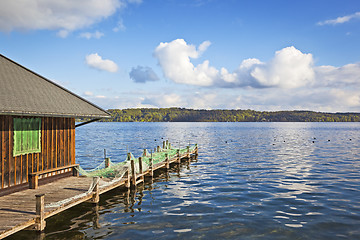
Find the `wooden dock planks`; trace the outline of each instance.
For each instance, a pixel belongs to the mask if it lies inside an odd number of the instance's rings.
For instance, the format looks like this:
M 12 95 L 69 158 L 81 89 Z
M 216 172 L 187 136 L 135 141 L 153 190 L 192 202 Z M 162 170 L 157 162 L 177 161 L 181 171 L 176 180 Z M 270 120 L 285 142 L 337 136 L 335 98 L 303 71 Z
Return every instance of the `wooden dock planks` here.
M 64 178 L 39 187 L 38 189 L 29 189 L 0 197 L 0 239 L 4 238 L 24 229 L 32 226 L 35 224 L 36 214 L 36 206 L 35 195 L 45 194 L 45 210 L 44 215 L 45 219 L 81 203 L 89 200 L 93 197 L 93 193 L 85 194 L 88 190 L 93 180 L 92 178 L 71 176 L 73 177 Z M 143 180 L 143 176 L 152 175 L 152 172 L 162 168 L 168 169 L 170 163 L 179 163 L 183 159 L 189 159 L 192 154 L 197 155 L 197 147 L 193 152 L 189 152 L 164 161 L 153 166 L 153 169 L 149 169 L 140 174 L 135 174 L 136 177 L 135 182 L 137 184 L 144 181 Z M 122 186 L 130 188 L 129 179 L 127 176 L 111 184 L 107 184 L 104 180 L 100 180 L 99 185 L 99 194 L 102 194 L 113 189 Z M 67 201 L 63 204 L 52 208 L 49 204 L 62 202 L 66 199 L 70 199 L 74 198 L 73 200 Z M 142 179 L 142 181 L 136 181 L 137 178 Z M 81 197 L 73 198 L 80 195 Z

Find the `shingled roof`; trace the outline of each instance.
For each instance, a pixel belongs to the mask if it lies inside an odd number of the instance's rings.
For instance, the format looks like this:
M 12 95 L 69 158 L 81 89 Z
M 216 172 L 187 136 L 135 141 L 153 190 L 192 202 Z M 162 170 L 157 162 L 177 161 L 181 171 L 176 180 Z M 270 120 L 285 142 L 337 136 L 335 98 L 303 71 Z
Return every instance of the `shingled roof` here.
M 106 118 L 111 116 L 104 110 L 64 88 L 26 68 L 0 54 L 0 115 L 24 115 L 39 116 L 62 117 L 73 117 Z

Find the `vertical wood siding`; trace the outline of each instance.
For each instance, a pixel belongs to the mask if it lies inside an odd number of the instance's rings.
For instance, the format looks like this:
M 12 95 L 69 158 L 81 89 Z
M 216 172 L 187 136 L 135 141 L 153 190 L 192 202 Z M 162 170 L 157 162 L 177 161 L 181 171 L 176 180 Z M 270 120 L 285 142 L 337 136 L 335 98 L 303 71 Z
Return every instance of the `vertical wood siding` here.
M 59 118 L 41 117 L 41 153 L 32 153 L 13 157 L 13 116 L 0 116 L 0 190 L 28 182 L 28 174 L 32 172 L 40 171 L 53 168 L 75 164 L 75 119 L 71 118 Z

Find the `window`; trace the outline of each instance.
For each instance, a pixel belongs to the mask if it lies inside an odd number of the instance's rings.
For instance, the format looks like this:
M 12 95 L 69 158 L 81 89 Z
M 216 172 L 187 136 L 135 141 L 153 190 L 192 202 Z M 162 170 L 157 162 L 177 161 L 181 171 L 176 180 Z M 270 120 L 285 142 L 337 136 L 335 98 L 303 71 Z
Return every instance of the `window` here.
M 23 154 L 36 153 L 41 152 L 41 118 L 14 118 L 14 140 L 13 157 L 18 156 Z

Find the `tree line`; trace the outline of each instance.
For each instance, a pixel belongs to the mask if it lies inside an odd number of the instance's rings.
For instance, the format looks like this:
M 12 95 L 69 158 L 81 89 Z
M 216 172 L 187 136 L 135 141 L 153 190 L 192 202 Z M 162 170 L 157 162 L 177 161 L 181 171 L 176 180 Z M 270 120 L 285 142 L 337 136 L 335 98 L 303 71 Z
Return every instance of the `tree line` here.
M 112 109 L 106 110 L 111 114 L 112 118 L 100 120 L 104 122 L 360 122 L 360 113 L 327 113 L 308 111 L 276 111 L 272 112 L 268 111 L 240 110 L 200 110 L 180 108 L 134 108 L 132 109 Z

